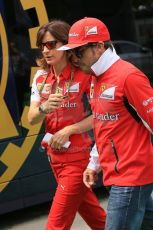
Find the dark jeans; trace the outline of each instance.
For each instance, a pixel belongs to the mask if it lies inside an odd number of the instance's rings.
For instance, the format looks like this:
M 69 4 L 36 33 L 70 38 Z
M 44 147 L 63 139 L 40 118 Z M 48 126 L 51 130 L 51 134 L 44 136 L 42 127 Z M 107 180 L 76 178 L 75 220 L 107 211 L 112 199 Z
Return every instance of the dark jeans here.
M 153 230 L 153 199 L 151 196 L 151 194 L 153 190 L 153 184 L 148 184 L 150 185 L 138 186 L 112 186 L 110 192 L 109 200 L 108 201 L 107 214 L 105 230 Z

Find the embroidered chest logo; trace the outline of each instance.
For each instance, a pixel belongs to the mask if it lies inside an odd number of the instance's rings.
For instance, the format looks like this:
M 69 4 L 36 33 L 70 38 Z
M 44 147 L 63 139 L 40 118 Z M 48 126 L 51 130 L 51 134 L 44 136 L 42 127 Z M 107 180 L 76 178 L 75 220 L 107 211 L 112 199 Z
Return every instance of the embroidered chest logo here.
M 42 84 L 43 83 L 38 83 L 37 86 L 38 91 L 42 93 L 43 94 L 49 94 L 51 90 L 51 84 L 47 83 L 43 85 L 43 89 L 42 87 Z M 42 90 L 41 92 L 41 87 L 42 89 Z
M 101 92 L 102 92 L 106 89 L 106 85 L 104 84 L 102 84 L 101 87 Z
M 65 87 L 65 93 L 68 92 L 73 92 L 71 93 L 79 92 L 79 91 L 80 85 L 79 87 L 80 83 L 78 82 L 79 83 L 73 82 L 71 82 L 71 84 L 68 82 L 66 82 Z
M 115 92 L 116 86 L 111 87 L 109 88 L 105 86 L 107 85 L 101 85 L 101 91 L 100 98 L 106 99 L 109 100 L 114 100 L 115 98 Z

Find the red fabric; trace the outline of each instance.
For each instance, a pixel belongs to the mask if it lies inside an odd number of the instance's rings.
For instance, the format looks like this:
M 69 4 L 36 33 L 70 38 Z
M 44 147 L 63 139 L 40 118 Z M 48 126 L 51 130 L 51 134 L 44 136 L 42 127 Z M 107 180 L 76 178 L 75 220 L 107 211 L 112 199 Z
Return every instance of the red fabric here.
M 53 201 L 48 219 L 47 225 L 46 226 L 46 230 L 69 230 L 75 217 L 77 210 L 79 213 L 90 227 L 91 229 L 96 230 L 104 230 L 105 221 L 106 215 L 105 211 L 101 208 L 97 199 L 94 193 L 87 188 L 83 183 L 83 172 L 87 166 L 88 160 L 85 160 L 81 162 L 74 162 L 70 164 L 62 163 L 56 164 L 52 164 L 52 168 L 55 176 L 57 180 L 58 184 L 57 190 L 55 195 Z
M 131 186 L 148 184 L 153 182 L 153 150 L 151 142 L 150 133 L 144 125 L 141 120 L 138 122 L 133 118 L 124 105 L 124 96 L 128 99 L 129 103 L 134 107 L 138 114 L 145 122 L 146 126 L 153 130 L 153 91 L 146 76 L 131 64 L 120 59 L 115 63 L 105 72 L 94 80 L 94 93 L 93 98 L 91 101 L 94 119 L 94 130 L 96 142 L 100 157 L 100 162 L 102 167 L 104 184 L 109 185 Z
M 47 115 L 46 116 L 46 132 L 53 134 L 60 130 L 66 126 L 76 123 L 84 119 L 89 111 L 86 110 L 83 100 L 83 94 L 89 95 L 90 87 L 90 76 L 83 73 L 79 68 L 75 68 L 74 72 L 74 76 L 71 82 L 70 87 L 75 87 L 71 89 L 69 93 L 70 97 L 64 99 L 64 102 L 61 108 L 55 110 Z M 70 138 L 71 144 L 69 148 L 61 151 L 56 151 L 50 147 L 48 149 L 48 154 L 53 155 L 52 159 L 59 162 L 62 161 L 74 161 L 83 159 L 88 158 L 90 150 L 91 143 L 91 139 L 87 131 L 86 133 L 71 135 Z M 67 90 L 68 90 L 67 86 L 70 82 L 72 66 L 68 65 L 59 77 L 60 80 L 57 86 L 56 79 L 52 69 L 46 80 L 45 85 L 42 92 L 41 91 L 42 101 L 48 98 L 50 93 L 55 93 L 56 87 L 60 88 L 64 96 L 68 94 Z M 40 75 L 36 80 L 37 87 L 41 85 L 43 81 L 44 77 Z M 68 154 L 72 155 L 68 157 Z M 74 160 L 72 159 L 74 155 Z
M 69 37 L 68 44 L 65 45 L 59 48 L 59 50 L 65 50 L 75 48 L 89 43 L 96 42 L 109 41 L 110 39 L 110 35 L 108 30 L 106 26 L 103 22 L 98 19 L 89 17 L 86 17 L 82 19 L 73 24 L 69 32 Z

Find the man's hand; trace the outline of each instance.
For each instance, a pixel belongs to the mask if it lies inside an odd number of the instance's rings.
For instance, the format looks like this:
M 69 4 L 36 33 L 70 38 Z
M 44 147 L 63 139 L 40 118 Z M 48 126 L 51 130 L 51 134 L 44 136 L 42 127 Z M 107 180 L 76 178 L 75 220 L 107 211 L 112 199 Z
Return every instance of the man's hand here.
M 98 176 L 97 172 L 91 169 L 88 169 L 88 168 L 84 171 L 83 176 L 83 181 L 86 186 L 91 189 L 95 184 L 98 178 Z

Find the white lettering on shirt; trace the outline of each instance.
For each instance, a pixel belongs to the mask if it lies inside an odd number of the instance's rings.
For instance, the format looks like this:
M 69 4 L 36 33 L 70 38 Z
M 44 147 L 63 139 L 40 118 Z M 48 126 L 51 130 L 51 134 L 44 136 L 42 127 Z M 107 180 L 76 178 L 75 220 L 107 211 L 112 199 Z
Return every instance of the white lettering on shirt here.
M 149 103 L 153 102 L 153 97 L 152 97 L 148 98 L 148 99 L 143 101 L 143 106 L 147 106 Z
M 62 104 L 61 107 L 66 108 L 75 108 L 76 107 L 76 103 L 72 103 L 68 101 L 68 102 Z
M 149 109 L 148 108 L 147 113 L 149 113 L 153 112 L 153 107 Z
M 121 115 L 117 114 L 111 114 L 107 112 L 104 114 L 94 113 L 93 118 L 98 120 L 107 121 L 115 121 L 119 120 L 119 116 Z

